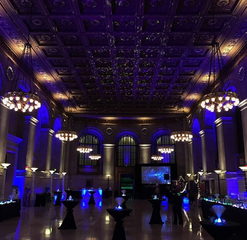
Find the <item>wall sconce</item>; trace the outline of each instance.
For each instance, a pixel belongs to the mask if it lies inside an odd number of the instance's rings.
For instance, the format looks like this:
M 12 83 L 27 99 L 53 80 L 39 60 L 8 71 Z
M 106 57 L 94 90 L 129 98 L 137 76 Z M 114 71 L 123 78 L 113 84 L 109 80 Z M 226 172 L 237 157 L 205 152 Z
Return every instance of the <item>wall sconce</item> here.
M 61 172 L 61 173 L 64 177 L 67 173 L 68 172 Z
M 247 165 L 243 166 L 239 166 L 239 168 L 243 171 L 247 171 Z
M 55 173 L 56 170 L 49 170 L 49 171 L 51 175 Z
M 190 178 L 192 174 L 190 173 L 188 173 L 186 174 L 188 178 Z
M 31 168 L 32 172 L 36 172 L 38 168 L 36 167 L 31 167 L 30 170 Z
M 2 167 L 5 169 L 9 168 L 7 167 L 11 165 L 10 163 L 1 163 Z

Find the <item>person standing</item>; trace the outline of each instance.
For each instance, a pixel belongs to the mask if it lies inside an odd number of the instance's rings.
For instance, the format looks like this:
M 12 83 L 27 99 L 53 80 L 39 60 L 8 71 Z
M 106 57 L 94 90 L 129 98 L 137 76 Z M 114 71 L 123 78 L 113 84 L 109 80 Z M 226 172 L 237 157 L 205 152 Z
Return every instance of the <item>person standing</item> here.
M 174 217 L 173 224 L 176 225 L 178 224 L 181 225 L 183 224 L 182 209 L 183 199 L 183 195 L 181 194 L 176 186 L 173 186 L 172 189 L 170 199 L 170 204 L 171 202 Z

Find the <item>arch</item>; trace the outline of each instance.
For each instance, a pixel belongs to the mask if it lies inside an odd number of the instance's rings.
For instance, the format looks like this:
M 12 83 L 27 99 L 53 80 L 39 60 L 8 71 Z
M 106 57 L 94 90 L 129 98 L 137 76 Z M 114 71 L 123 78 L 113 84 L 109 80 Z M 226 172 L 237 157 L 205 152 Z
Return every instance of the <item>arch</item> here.
M 26 81 L 22 80 L 19 80 L 18 83 L 18 88 L 22 90 L 24 92 L 29 92 L 30 90 L 30 88 Z
M 204 122 L 205 126 L 209 126 L 213 127 L 214 126 L 214 122 L 216 119 L 216 114 L 217 113 L 213 112 L 207 110 L 205 111 Z
M 90 134 L 95 135 L 99 140 L 101 145 L 102 143 L 103 145 L 103 135 L 102 130 L 101 132 L 98 128 L 92 127 L 88 127 L 83 129 L 78 133 L 79 137 L 79 138 L 84 135 L 86 134 Z
M 124 131 L 119 134 L 116 143 L 116 165 L 119 167 L 123 167 L 123 166 L 127 167 L 129 166 L 133 167 L 137 163 L 138 147 L 138 142 L 136 138 L 134 133 L 129 131 Z
M 227 81 L 224 86 L 223 89 L 225 91 L 229 91 L 229 90 L 233 92 L 239 93 L 238 88 L 236 82 L 235 82 L 231 80 L 229 81 Z
M 170 135 L 172 131 L 171 129 L 167 128 L 158 128 L 160 129 L 156 129 L 152 136 L 151 140 L 152 146 L 153 144 L 156 140 L 157 138 L 163 135 Z
M 198 119 L 196 116 L 193 120 L 192 126 L 192 130 L 193 136 L 195 133 L 195 135 L 199 134 L 199 133 L 201 130 L 200 124 Z
M 41 122 L 41 126 L 49 126 L 49 114 L 47 106 L 47 103 L 46 102 L 42 102 L 42 104 L 39 110 L 38 111 L 38 115 L 40 115 L 39 118 L 41 119 L 37 119 Z
M 121 131 L 116 137 L 115 142 L 117 142 L 124 136 L 128 135 L 134 138 L 137 142 L 139 145 L 139 139 L 137 135 L 137 134 L 130 130 L 126 130 L 128 129 Z
M 4 73 L 1 62 L 0 64 L 0 92 L 2 89 L 2 85 L 4 81 Z
M 56 132 L 62 129 L 62 119 L 60 115 L 55 119 L 53 126 L 54 133 L 55 132 Z

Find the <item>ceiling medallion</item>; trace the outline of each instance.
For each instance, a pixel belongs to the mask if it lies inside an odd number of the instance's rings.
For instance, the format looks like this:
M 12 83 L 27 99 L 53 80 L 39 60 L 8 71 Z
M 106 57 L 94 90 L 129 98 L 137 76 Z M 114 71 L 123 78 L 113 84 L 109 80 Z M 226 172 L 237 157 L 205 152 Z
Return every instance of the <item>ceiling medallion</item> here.
M 217 1 L 216 5 L 219 7 L 224 7 L 230 4 L 230 0 L 220 0 L 218 1 Z
M 53 5 L 58 8 L 63 8 L 65 5 L 65 1 L 61 0 L 53 0 Z
M 193 7 L 195 5 L 196 1 L 194 0 L 185 0 L 183 5 L 186 7 Z
M 97 7 L 97 2 L 93 0 L 87 0 L 86 2 L 86 6 L 90 8 L 94 8 Z
M 163 5 L 164 1 L 162 0 L 151 0 L 150 3 L 150 4 L 153 8 L 160 7 Z
M 20 0 L 19 2 L 21 6 L 27 8 L 31 8 L 33 0 Z
M 119 7 L 129 7 L 130 3 L 130 1 L 128 0 L 118 0 L 117 3 Z
M 43 21 L 39 19 L 33 19 L 32 22 L 32 24 L 36 26 L 40 26 L 43 25 Z

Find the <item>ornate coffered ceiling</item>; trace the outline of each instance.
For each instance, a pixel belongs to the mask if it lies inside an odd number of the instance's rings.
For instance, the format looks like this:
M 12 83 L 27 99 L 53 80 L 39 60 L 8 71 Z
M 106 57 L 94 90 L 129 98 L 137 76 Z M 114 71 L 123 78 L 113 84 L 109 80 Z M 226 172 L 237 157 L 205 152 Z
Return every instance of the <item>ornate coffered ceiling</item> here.
M 207 75 L 211 45 L 215 33 L 226 62 L 234 58 L 245 44 L 246 40 L 247 22 L 246 1 L 236 0 L 213 0 L 214 15 L 212 9 L 212 1 L 202 0 L 67 0 L 44 0 L 34 1 L 31 18 L 30 13 L 31 0 L 2 0 L 0 8 L 0 33 L 17 55 L 21 52 L 22 46 L 30 31 L 32 45 L 36 55 L 35 62 L 35 69 L 38 81 L 47 88 L 55 100 L 66 108 L 70 97 L 73 107 L 73 112 L 79 115 L 84 114 L 106 117 L 162 117 L 182 115 L 189 112 L 192 106 L 198 103 L 207 86 Z

